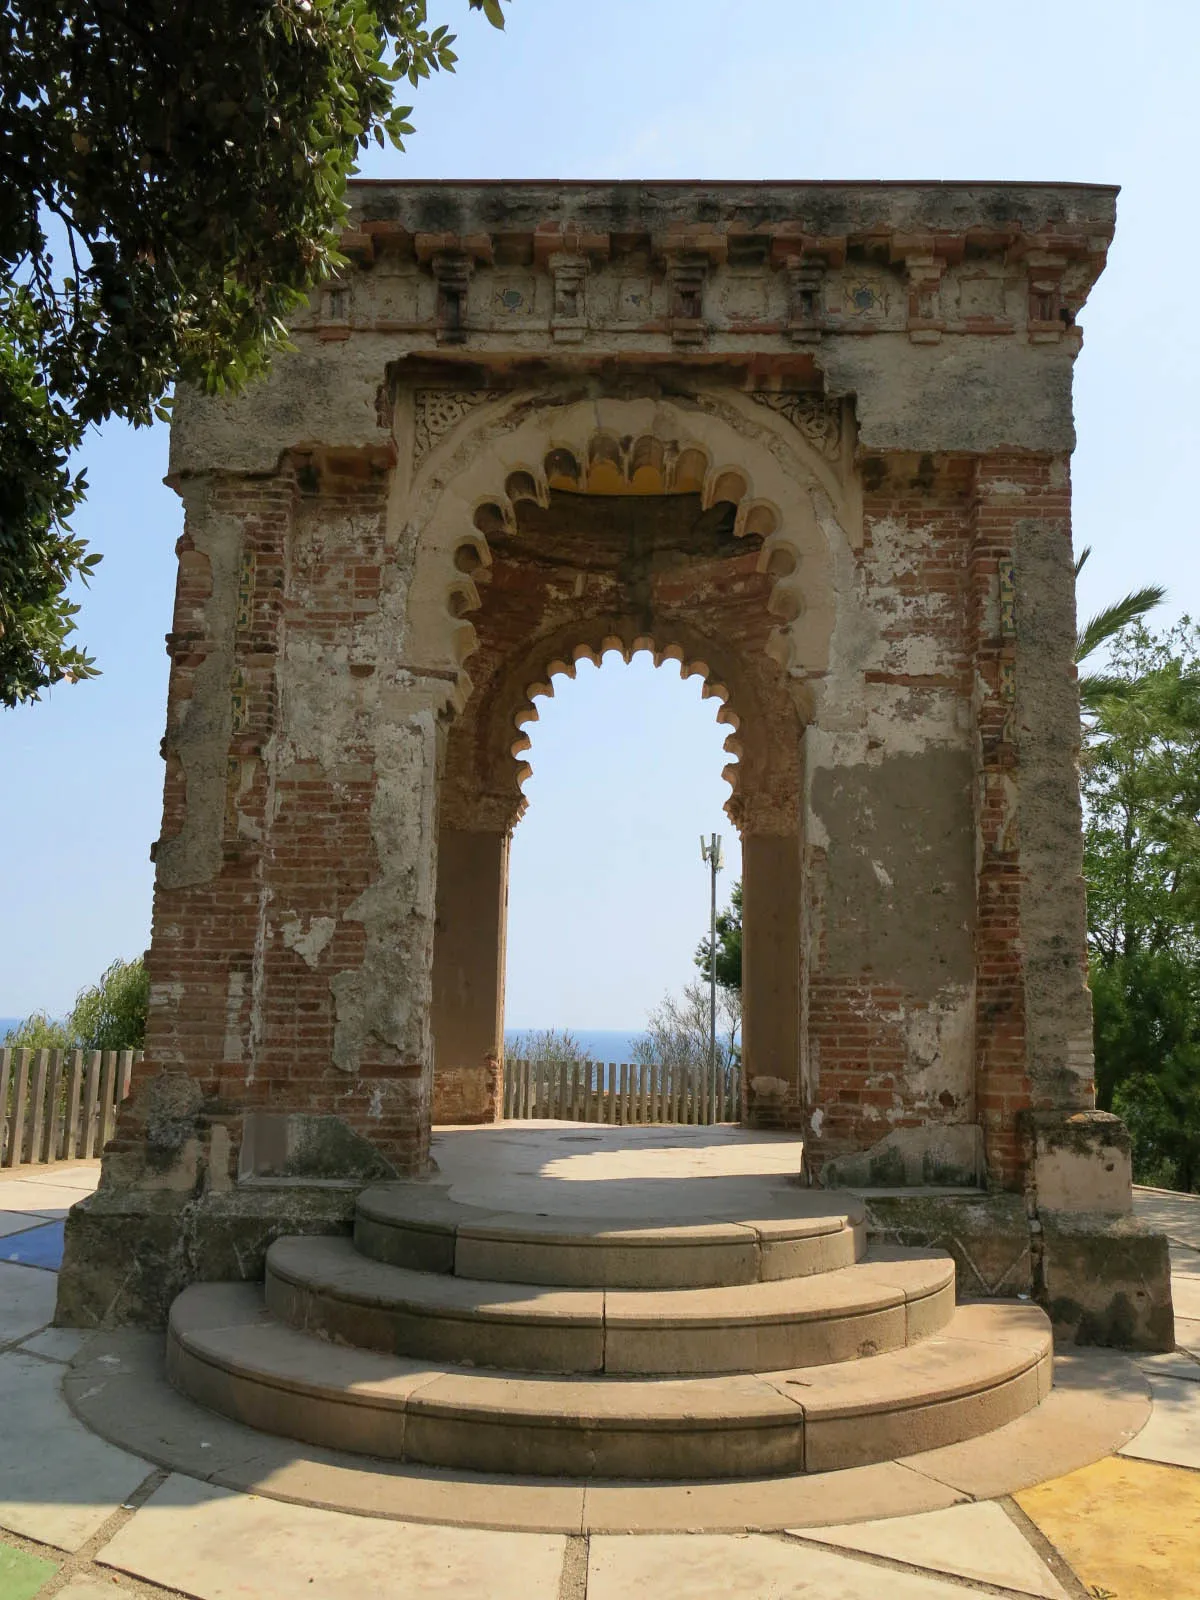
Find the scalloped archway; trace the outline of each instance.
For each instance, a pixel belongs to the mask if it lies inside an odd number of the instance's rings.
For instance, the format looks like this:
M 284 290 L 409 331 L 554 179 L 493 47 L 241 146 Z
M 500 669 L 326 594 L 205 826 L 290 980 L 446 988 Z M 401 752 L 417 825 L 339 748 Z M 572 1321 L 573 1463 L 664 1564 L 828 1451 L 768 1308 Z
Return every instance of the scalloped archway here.
M 414 556 L 406 609 L 405 655 L 421 672 L 449 684 L 454 708 L 441 787 L 437 913 L 434 953 L 435 1120 L 487 1119 L 495 1112 L 495 1062 L 502 1050 L 508 840 L 525 807 L 527 727 L 537 716 L 535 701 L 581 658 L 644 650 L 676 660 L 723 704 L 717 718 L 729 725 L 728 812 L 744 838 L 745 1061 L 760 1080 L 796 1082 L 800 1077 L 801 755 L 803 730 L 829 664 L 836 567 L 855 543 L 852 498 L 841 493 L 837 472 L 776 413 L 746 402 L 745 415 L 695 396 L 685 400 L 600 400 L 563 404 L 481 399 L 422 459 L 408 504 L 416 510 L 399 536 Z

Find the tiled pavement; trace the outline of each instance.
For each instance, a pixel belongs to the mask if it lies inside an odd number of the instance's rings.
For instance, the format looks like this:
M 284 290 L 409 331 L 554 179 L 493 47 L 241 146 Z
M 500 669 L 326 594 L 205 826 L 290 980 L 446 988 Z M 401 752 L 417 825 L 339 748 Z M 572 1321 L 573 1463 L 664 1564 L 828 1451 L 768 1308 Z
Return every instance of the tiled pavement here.
M 1137 1210 L 1172 1236 L 1180 1350 L 1142 1361 L 1156 1401 L 1148 1425 L 1119 1455 L 1007 1499 L 968 1502 L 914 1516 L 859 1523 L 848 1505 L 846 1525 L 767 1534 L 565 1535 L 505 1532 L 362 1517 L 236 1492 L 158 1469 L 96 1438 L 73 1417 L 60 1396 L 60 1379 L 82 1336 L 50 1328 L 64 1210 L 96 1183 L 97 1163 L 82 1163 L 0 1178 L 0 1581 L 0 1600 L 187 1595 L 202 1600 L 360 1600 L 424 1600 L 453 1595 L 540 1600 L 615 1600 L 626 1595 L 827 1600 L 952 1600 L 967 1593 L 1049 1600 L 1200 1600 L 1200 1199 L 1140 1191 Z

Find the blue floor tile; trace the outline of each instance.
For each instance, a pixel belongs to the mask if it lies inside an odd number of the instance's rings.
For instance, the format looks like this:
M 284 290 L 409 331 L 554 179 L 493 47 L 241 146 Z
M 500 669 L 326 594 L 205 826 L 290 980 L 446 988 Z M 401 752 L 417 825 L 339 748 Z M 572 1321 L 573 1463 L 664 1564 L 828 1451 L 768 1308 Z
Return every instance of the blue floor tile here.
M 63 1254 L 65 1221 L 56 1221 L 18 1234 L 0 1237 L 0 1261 L 56 1270 L 60 1268 Z

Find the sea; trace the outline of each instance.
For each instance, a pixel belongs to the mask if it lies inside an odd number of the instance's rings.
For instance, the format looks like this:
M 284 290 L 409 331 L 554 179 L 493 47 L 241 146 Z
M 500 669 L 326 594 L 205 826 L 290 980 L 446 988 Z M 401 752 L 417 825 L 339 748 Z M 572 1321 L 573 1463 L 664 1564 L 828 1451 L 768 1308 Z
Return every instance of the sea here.
M 605 1030 L 571 1028 L 567 1029 L 579 1043 L 588 1059 L 606 1063 L 629 1062 L 634 1041 L 640 1037 L 643 1030 Z M 0 1017 L 0 1042 L 10 1030 L 18 1026 L 23 1019 L 19 1017 Z M 506 1044 L 511 1049 L 513 1042 L 523 1034 L 543 1030 L 537 1029 L 507 1029 Z
M 560 1031 L 568 1031 L 579 1044 L 588 1060 L 605 1063 L 616 1063 L 629 1062 L 634 1042 L 643 1036 L 644 1030 L 605 1030 L 572 1028 L 568 1027 Z M 523 1035 L 544 1031 L 540 1029 L 507 1028 L 505 1032 L 506 1048 L 511 1051 L 515 1042 Z

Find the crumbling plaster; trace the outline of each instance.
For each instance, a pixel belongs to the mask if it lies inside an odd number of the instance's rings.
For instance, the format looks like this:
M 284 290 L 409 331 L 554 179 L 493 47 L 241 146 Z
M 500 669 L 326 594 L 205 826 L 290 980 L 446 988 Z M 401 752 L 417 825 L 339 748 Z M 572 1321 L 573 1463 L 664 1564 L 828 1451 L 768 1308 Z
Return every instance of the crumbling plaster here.
M 234 664 L 235 632 L 243 526 L 237 517 L 213 509 L 214 480 L 208 474 L 188 481 L 184 490 L 185 532 L 180 553 L 181 563 L 199 564 L 206 569 L 208 597 L 192 616 L 175 618 L 188 624 L 188 638 L 205 642 L 195 663 L 187 698 L 171 695 L 163 753 L 169 763 L 179 763 L 186 795 L 181 830 L 158 841 L 155 851 L 157 881 L 162 887 L 174 890 L 215 878 L 221 864 L 227 757 L 233 721 L 229 687 Z M 179 642 L 184 653 L 188 648 L 187 637 Z
M 1076 639 L 1072 548 L 1066 520 L 1033 516 L 1018 521 L 1015 557 L 1015 623 L 1020 643 L 1016 659 L 1014 711 L 1020 754 L 1020 845 L 1023 863 L 1021 917 L 1030 1072 L 1035 1106 L 1091 1106 L 1094 1098 L 1091 995 L 1081 966 L 1079 940 L 1085 923 L 1081 814 L 1076 772 L 1080 737 L 1078 690 L 1072 666 Z M 1066 463 L 1060 467 L 1065 488 Z

